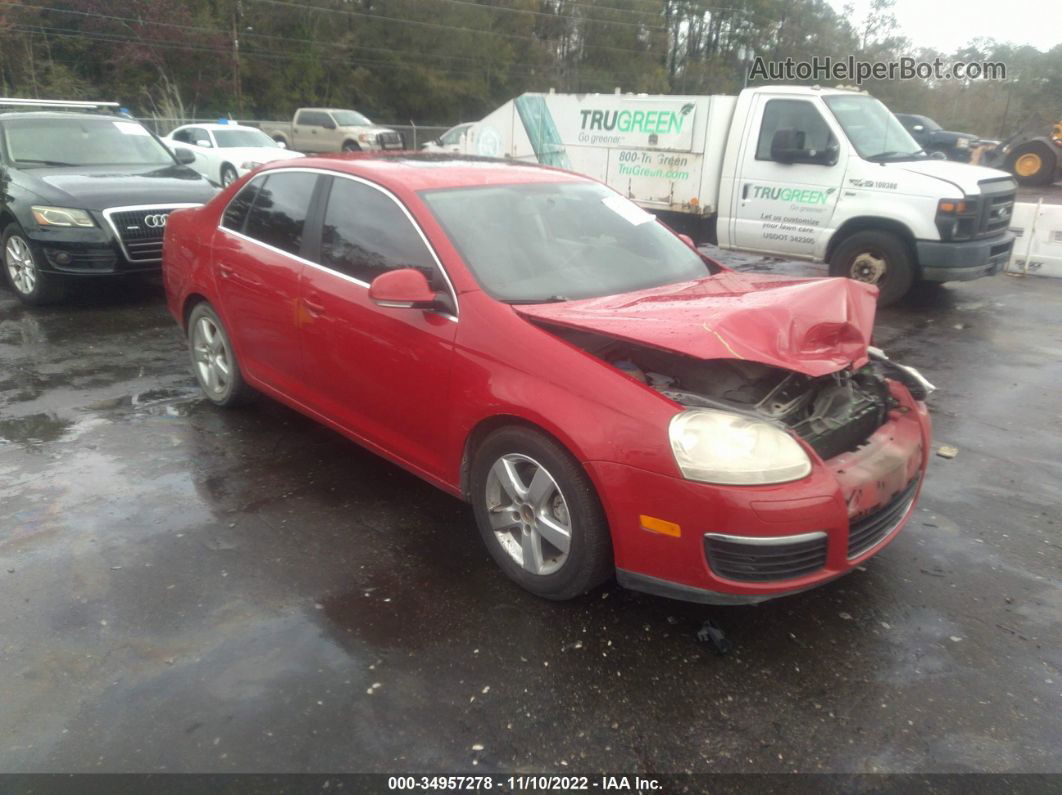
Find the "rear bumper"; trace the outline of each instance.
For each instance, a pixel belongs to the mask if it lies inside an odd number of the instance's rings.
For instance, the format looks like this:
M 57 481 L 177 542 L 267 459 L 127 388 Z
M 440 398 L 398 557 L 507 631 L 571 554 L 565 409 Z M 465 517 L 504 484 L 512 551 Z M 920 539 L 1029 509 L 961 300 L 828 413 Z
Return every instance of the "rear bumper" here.
M 936 282 L 969 280 L 995 274 L 1001 270 L 1010 257 L 1015 239 L 1015 234 L 1009 231 L 988 239 L 954 242 L 928 241 L 916 241 L 916 251 L 923 279 Z
M 617 577 L 621 585 L 666 597 L 709 604 L 752 604 L 817 587 L 843 575 L 882 550 L 898 535 L 914 511 L 925 468 L 930 438 L 930 422 L 924 406 L 913 401 L 902 387 L 893 390 L 903 404 L 861 449 L 815 464 L 811 475 L 799 481 L 771 486 L 726 487 L 699 483 L 615 463 L 591 462 L 586 465 L 602 498 L 612 531 Z M 809 567 L 801 563 L 796 575 L 771 576 L 789 543 L 808 544 L 807 538 L 821 539 L 820 558 Z M 711 539 L 745 540 L 750 548 L 767 550 L 766 574 L 726 576 L 728 572 L 741 571 L 740 552 L 736 569 L 734 546 L 719 548 Z M 644 529 L 644 516 L 665 521 L 676 533 L 665 534 Z M 808 560 L 808 548 L 789 546 L 802 561 Z

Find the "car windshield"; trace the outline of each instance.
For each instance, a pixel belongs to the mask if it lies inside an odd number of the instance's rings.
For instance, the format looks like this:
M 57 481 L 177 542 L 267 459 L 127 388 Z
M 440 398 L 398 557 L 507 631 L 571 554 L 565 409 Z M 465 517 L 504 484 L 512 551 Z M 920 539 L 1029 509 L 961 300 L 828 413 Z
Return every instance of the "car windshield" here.
M 866 95 L 840 95 L 824 96 L 826 103 L 860 156 L 865 159 L 878 161 L 910 159 L 926 157 L 921 147 L 888 108 L 878 100 Z
M 218 147 L 223 148 L 246 147 L 257 147 L 278 148 L 278 144 L 265 133 L 257 129 L 229 129 L 225 130 L 215 129 L 214 134 Z
M 421 195 L 450 237 L 484 290 L 499 300 L 520 303 L 534 303 L 611 295 L 701 278 L 712 272 L 704 260 L 646 211 L 602 185 L 582 183 L 532 183 L 423 191 Z
M 82 119 L 46 117 L 3 120 L 3 127 L 5 148 L 11 160 L 20 166 L 37 167 L 58 166 L 139 165 L 172 166 L 175 161 L 166 148 L 160 143 L 139 123 L 127 120 L 87 117 Z
M 366 117 L 358 112 L 346 110 L 337 110 L 332 112 L 333 117 L 338 126 L 371 126 L 372 122 Z

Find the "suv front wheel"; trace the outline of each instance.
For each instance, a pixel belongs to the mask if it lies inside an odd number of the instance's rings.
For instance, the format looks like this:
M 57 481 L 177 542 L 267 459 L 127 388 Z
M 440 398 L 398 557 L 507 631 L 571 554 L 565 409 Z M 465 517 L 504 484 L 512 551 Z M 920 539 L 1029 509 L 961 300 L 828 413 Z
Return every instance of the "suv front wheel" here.
M 38 266 L 38 257 L 32 244 L 18 224 L 12 223 L 5 228 L 2 236 L 4 273 L 9 284 L 20 301 L 28 305 L 42 305 L 60 300 L 63 295 L 63 283 L 55 276 L 41 272 Z

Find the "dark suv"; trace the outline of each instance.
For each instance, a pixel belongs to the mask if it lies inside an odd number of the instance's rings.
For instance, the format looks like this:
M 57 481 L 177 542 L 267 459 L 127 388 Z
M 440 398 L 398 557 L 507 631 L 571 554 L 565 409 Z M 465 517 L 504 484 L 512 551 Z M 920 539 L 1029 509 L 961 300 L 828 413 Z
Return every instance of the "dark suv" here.
M 206 179 L 185 165 L 195 157 L 188 149 L 172 154 L 146 127 L 128 116 L 88 110 L 84 112 L 20 111 L 0 113 L 0 229 L 5 277 L 19 299 L 30 305 L 58 301 L 73 278 L 112 276 L 160 270 L 163 233 L 170 210 L 197 205 L 207 202 L 217 191 Z

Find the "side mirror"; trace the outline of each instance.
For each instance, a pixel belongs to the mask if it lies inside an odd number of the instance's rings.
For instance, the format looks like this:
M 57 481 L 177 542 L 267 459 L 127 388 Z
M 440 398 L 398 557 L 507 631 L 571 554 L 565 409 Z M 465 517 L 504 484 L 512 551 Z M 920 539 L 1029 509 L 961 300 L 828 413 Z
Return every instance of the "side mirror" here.
M 693 239 L 689 235 L 680 233 L 678 235 L 679 239 L 692 249 L 696 251 L 696 246 Z
M 944 152 L 936 150 L 928 154 L 930 159 L 941 160 L 945 160 L 948 158 Z
M 207 148 L 212 148 L 211 142 L 207 139 L 198 139 L 195 141 L 195 145 L 200 147 Z
M 287 149 L 287 142 L 282 139 L 274 139 L 276 146 L 281 149 Z
M 191 150 L 181 147 L 175 147 L 172 151 L 177 162 L 182 165 L 188 165 L 196 161 L 196 155 Z
M 334 121 L 330 120 L 325 120 L 321 126 L 325 129 L 332 130 L 336 130 L 336 125 Z
M 389 308 L 406 308 L 433 309 L 439 305 L 436 292 L 432 290 L 426 277 L 422 271 L 414 268 L 400 268 L 383 273 L 373 280 L 369 288 L 369 299 L 379 306 Z

